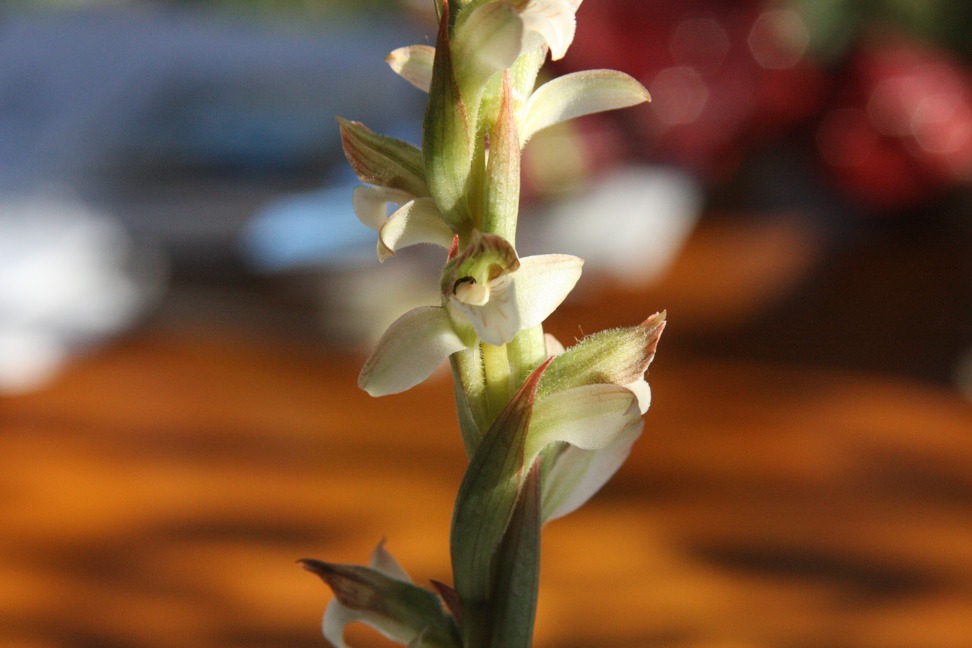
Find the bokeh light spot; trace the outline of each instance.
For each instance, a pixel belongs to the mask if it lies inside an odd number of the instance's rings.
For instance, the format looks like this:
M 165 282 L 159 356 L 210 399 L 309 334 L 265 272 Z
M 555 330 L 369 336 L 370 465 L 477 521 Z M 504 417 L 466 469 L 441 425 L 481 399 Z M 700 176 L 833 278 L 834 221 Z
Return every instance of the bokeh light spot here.
M 782 9 L 765 11 L 756 20 L 748 36 L 747 43 L 751 53 L 757 64 L 766 69 L 777 70 L 793 68 L 803 57 L 809 44 L 810 34 L 805 22 L 795 11 Z
M 664 124 L 671 126 L 691 123 L 699 118 L 709 99 L 709 90 L 701 75 L 695 68 L 687 66 L 675 66 L 661 70 L 649 85 L 650 92 L 656 99 L 653 104 L 657 118 Z

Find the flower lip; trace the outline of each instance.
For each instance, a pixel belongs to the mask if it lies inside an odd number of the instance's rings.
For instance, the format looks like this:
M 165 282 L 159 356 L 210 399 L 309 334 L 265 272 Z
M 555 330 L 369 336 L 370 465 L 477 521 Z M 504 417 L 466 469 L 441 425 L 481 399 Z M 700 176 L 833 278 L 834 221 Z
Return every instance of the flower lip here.
M 488 302 L 491 294 L 489 283 L 478 283 L 474 277 L 470 276 L 466 276 L 457 280 L 454 285 L 453 292 L 454 296 L 460 301 L 466 304 L 476 306 L 482 306 Z

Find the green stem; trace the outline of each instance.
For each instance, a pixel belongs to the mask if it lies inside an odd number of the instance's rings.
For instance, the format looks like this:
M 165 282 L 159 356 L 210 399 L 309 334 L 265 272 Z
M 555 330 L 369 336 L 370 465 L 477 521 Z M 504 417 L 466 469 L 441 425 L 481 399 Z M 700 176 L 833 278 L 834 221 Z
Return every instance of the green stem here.
M 542 324 L 531 328 L 522 330 L 507 346 L 508 360 L 514 383 L 514 388 L 518 387 L 536 367 L 546 359 L 546 347 Z
M 462 437 L 467 456 L 472 457 L 490 423 L 486 395 L 486 384 L 481 351 L 478 346 L 451 355 L 450 362 L 453 373 L 456 404 Z
M 491 422 L 506 405 L 512 395 L 513 384 L 511 378 L 510 364 L 508 358 L 506 345 L 497 346 L 481 343 L 485 380 L 485 388 L 488 416 Z

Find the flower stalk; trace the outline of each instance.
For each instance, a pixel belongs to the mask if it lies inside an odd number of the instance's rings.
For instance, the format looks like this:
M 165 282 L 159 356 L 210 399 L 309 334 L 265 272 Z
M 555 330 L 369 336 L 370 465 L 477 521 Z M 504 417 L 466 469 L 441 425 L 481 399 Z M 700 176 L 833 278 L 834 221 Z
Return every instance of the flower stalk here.
M 583 260 L 563 253 L 521 257 L 516 252 L 521 150 L 535 133 L 560 122 L 591 113 L 632 106 L 650 99 L 640 83 L 619 71 L 597 70 L 563 76 L 534 88 L 543 61 L 563 57 L 573 37 L 580 0 L 435 0 L 439 22 L 435 48 L 419 44 L 396 49 L 386 59 L 393 71 L 428 95 L 421 148 L 373 132 L 358 122 L 339 119 L 345 156 L 364 185 L 355 190 L 352 203 L 359 220 L 377 232 L 378 261 L 390 260 L 403 248 L 425 242 L 448 250 L 439 279 L 440 302 L 405 312 L 384 334 L 360 372 L 359 385 L 374 397 L 402 392 L 424 380 L 446 359 L 450 360 L 460 432 L 469 463 L 456 499 L 451 534 L 452 586 L 436 583 L 434 592 L 415 586 L 380 544 L 367 568 L 303 560 L 335 593 L 325 615 L 324 635 L 337 648 L 344 648 L 343 627 L 357 620 L 410 647 L 525 648 L 531 645 L 538 590 L 541 528 L 545 522 L 569 513 L 587 501 L 620 467 L 641 432 L 651 393 L 644 378 L 665 324 L 664 312 L 653 315 L 639 325 L 597 333 L 566 349 L 543 331 L 543 321 L 559 306 L 580 278 Z

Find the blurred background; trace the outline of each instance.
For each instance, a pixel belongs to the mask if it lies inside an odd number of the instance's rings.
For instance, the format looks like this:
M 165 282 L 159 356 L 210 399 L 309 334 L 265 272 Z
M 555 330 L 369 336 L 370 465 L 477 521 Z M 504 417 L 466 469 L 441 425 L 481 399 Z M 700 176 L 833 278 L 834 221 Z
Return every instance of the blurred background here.
M 449 580 L 447 540 L 451 502 L 465 466 L 445 374 L 402 396 L 373 400 L 356 390 L 354 378 L 371 343 L 405 309 L 434 300 L 437 250 L 408 249 L 379 268 L 372 234 L 352 214 L 350 192 L 358 182 L 344 162 L 334 116 L 360 120 L 374 130 L 418 143 L 425 96 L 390 72 L 382 58 L 395 47 L 434 39 L 432 0 L 32 1 L 0 5 L 0 542 L 0 644 L 7 646 L 324 646 L 318 626 L 329 592 L 293 563 L 303 557 L 361 563 L 382 536 L 418 582 Z M 668 309 L 670 324 L 651 375 L 655 401 L 632 459 L 592 505 L 547 530 L 537 646 L 967 647 L 972 644 L 972 49 L 972 5 L 952 0 L 586 0 L 571 51 L 543 76 L 601 67 L 625 70 L 651 90 L 652 104 L 578 120 L 540 133 L 526 150 L 519 252 L 569 252 L 587 258 L 584 279 L 548 328 L 564 341 Z M 388 645 L 355 628 L 356 645 Z

